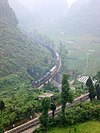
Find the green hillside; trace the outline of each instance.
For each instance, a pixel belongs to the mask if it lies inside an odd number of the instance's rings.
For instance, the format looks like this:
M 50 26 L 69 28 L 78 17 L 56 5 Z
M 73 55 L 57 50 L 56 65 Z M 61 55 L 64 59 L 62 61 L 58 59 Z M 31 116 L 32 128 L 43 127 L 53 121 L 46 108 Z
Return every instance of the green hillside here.
M 43 75 L 52 65 L 53 63 L 53 59 L 51 53 L 45 48 L 35 41 L 33 41 L 21 32 L 17 27 L 18 22 L 16 18 L 14 13 L 10 7 L 9 8 L 8 0 L 0 0 L 0 89 L 7 88 L 13 88 L 10 86 L 14 85 L 14 86 L 19 83 L 29 79 L 29 80 L 32 79 L 38 78 L 38 77 Z M 31 76 L 28 74 L 29 72 L 31 75 Z M 33 78 L 31 77 L 32 75 L 33 77 Z
M 47 133 L 99 133 L 100 131 L 100 122 L 96 121 L 90 121 L 92 122 L 88 122 L 81 124 L 79 124 L 75 126 L 67 128 L 57 128 Z
M 35 3 L 36 4 L 31 5 L 32 13 L 29 13 L 28 9 L 29 9 L 30 0 L 28 5 L 24 6 L 24 8 L 21 8 L 22 5 L 24 5 L 23 3 L 19 3 L 15 0 L 9 0 L 10 4 L 14 10 L 16 14 L 19 19 L 19 26 L 29 33 L 29 35 L 34 36 L 34 30 L 43 35 L 45 35 L 54 40 L 56 44 L 55 48 L 59 49 L 59 43 L 63 43 L 62 44 L 68 51 L 68 55 L 66 55 L 66 58 L 62 67 L 64 73 L 66 72 L 73 71 L 77 72 L 77 70 L 79 74 L 91 75 L 95 75 L 98 70 L 99 72 L 100 68 L 100 58 L 99 60 L 100 52 L 100 37 L 99 39 L 100 31 L 100 14 L 99 9 L 100 5 L 100 1 L 94 0 L 87 0 L 81 1 L 83 0 L 78 0 L 72 5 L 70 9 L 68 9 L 67 0 L 66 2 L 61 0 L 57 1 L 50 1 L 50 3 L 46 2 L 40 3 L 42 8 L 39 8 L 39 10 L 38 10 L 39 4 L 39 2 Z M 23 23 L 23 19 L 28 21 L 24 21 L 27 23 Z M 25 11 L 26 16 L 22 15 Z M 17 7 L 20 7 L 20 13 Z M 31 22 L 29 22 L 30 18 L 31 15 Z M 51 14 L 53 10 L 53 15 L 51 15 Z M 29 14 L 29 17 L 27 17 L 27 14 Z M 55 12 L 58 10 L 60 12 Z M 51 5 L 52 7 L 52 11 L 51 10 Z M 34 11 L 38 11 L 35 15 L 36 12 Z M 27 13 L 26 15 L 26 11 L 27 9 Z M 33 6 L 35 5 L 36 7 Z

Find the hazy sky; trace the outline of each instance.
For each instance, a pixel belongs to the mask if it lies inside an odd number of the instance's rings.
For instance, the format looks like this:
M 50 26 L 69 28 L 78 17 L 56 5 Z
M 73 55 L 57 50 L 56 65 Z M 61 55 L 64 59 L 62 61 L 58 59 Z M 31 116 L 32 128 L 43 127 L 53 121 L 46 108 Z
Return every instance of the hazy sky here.
M 68 2 L 69 7 L 71 7 L 71 5 L 77 0 L 67 0 Z
M 44 1 L 42 0 L 18 0 L 19 2 L 24 4 L 26 6 L 30 6 L 31 8 L 32 4 L 37 3 L 41 4 L 40 3 Z M 70 6 L 77 0 L 64 0 L 68 2 L 69 7 L 70 9 Z M 47 0 L 47 1 L 48 1 L 49 0 Z

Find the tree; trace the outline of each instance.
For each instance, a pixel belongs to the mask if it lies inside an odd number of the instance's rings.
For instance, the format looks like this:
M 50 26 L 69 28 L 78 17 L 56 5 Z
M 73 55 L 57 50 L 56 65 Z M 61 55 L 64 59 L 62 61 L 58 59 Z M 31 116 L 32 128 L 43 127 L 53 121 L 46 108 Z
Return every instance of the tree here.
M 62 88 L 61 97 L 62 111 L 63 119 L 65 115 L 65 109 L 67 101 L 68 102 L 72 102 L 73 100 L 73 98 L 72 93 L 71 93 L 69 84 L 68 79 L 68 75 L 64 74 L 62 80 Z
M 42 127 L 46 128 L 44 129 L 46 130 L 48 126 L 49 118 L 48 112 L 50 104 L 50 100 L 48 98 L 44 98 L 42 102 L 42 106 L 43 110 L 42 108 L 42 114 L 39 119 L 40 119 L 40 124 L 41 122 Z
M 2 125 L 1 124 L 0 122 L 0 133 L 4 133 L 4 129 Z
M 26 111 L 25 115 L 28 117 L 32 118 L 33 113 L 34 115 L 34 111 L 33 106 L 32 108 L 31 106 L 27 108 Z
M 94 77 L 100 85 L 100 72 L 97 72 L 96 76 Z
M 97 99 L 100 100 L 100 84 L 96 83 L 95 87 L 96 89 L 96 91 Z
M 51 107 L 50 108 L 52 111 L 52 116 L 54 119 L 54 113 L 56 109 L 56 105 L 53 103 L 51 103 Z
M 96 76 L 94 77 L 97 81 L 95 85 L 96 92 L 97 98 L 99 101 L 100 99 L 100 72 L 97 72 Z
M 64 71 L 66 69 L 67 65 L 66 66 L 68 54 L 68 49 L 66 49 L 65 45 L 61 43 L 60 42 L 59 49 L 59 53 L 61 58 L 62 64 L 62 69 L 63 67 L 62 71 Z
M 1 114 L 2 112 L 5 107 L 5 103 L 2 101 L 0 101 L 0 106 Z
M 95 89 L 93 85 L 93 83 L 91 78 L 90 76 L 87 80 L 86 85 L 88 88 L 90 101 L 93 101 L 91 100 L 95 99 L 96 94 Z

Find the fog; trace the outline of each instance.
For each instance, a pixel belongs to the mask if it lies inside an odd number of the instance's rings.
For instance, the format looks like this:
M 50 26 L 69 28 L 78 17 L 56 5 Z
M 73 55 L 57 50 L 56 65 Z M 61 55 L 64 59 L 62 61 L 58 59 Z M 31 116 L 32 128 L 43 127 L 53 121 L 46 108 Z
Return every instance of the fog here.
M 26 7 L 30 10 L 32 11 L 34 6 L 34 9 L 36 5 L 37 7 L 37 5 L 40 6 L 44 4 L 48 5 L 53 2 L 54 3 L 59 2 L 57 3 L 61 3 L 62 2 L 63 4 L 62 0 L 18 0 L 14 0 L 12 1 L 17 1 Z M 71 5 L 77 0 L 63 0 L 64 1 L 67 3 L 68 3 L 68 6 L 70 9 Z M 10 1 L 12 0 L 8 0 Z
M 48 20 L 48 21 L 50 20 L 54 20 L 52 21 L 56 20 L 59 21 L 63 19 L 68 9 L 68 8 L 72 3 L 72 0 L 69 2 L 66 0 L 9 0 L 10 4 L 10 5 L 13 9 L 16 14 L 17 17 L 20 23 L 26 22 L 26 18 L 29 22 L 30 19 L 32 22 L 32 18 L 34 21 L 31 23 L 35 23 L 37 24 L 41 22 L 42 23 L 43 21 L 43 23 Z M 68 3 L 70 3 L 70 5 L 68 6 Z
M 70 8 L 72 4 L 76 2 L 76 0 L 67 0 L 69 8 Z

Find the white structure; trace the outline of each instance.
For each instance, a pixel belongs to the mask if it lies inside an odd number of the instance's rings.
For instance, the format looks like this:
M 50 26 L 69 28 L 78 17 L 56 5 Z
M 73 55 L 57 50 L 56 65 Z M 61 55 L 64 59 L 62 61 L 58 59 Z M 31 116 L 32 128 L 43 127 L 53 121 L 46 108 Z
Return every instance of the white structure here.
M 77 80 L 82 83 L 86 84 L 87 80 L 89 77 L 90 76 L 79 76 L 79 78 Z M 96 80 L 92 80 L 93 82 L 94 85 L 96 82 Z
M 50 93 L 45 93 L 43 94 L 38 96 L 39 100 L 43 99 L 44 98 L 51 98 L 55 95 Z
M 90 76 L 82 76 L 77 79 L 77 80 L 82 83 L 86 84 L 86 82 L 89 77 Z

